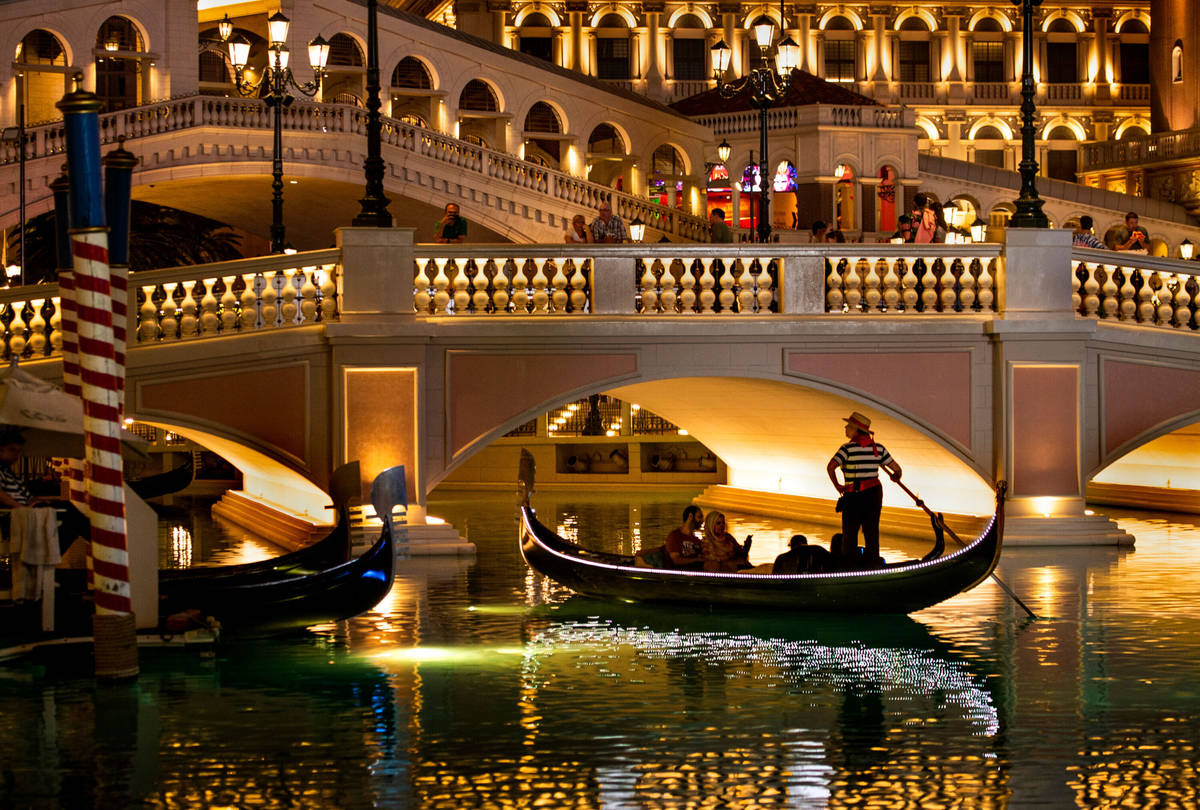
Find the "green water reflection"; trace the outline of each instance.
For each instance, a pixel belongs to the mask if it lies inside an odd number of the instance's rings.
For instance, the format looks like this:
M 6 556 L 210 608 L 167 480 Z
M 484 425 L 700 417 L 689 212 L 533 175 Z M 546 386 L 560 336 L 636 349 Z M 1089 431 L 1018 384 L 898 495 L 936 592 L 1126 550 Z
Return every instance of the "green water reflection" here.
M 479 550 L 477 559 L 404 561 L 393 592 L 367 616 L 288 639 L 225 646 L 215 659 L 143 656 L 143 674 L 134 686 L 98 688 L 90 681 L 25 665 L 0 670 L 0 807 L 487 807 L 608 808 L 774 807 L 1185 807 L 1195 803 L 1200 697 L 1196 682 L 1200 601 L 1194 583 L 1200 552 L 1196 523 L 1178 516 L 1121 515 L 1122 525 L 1138 537 L 1138 549 L 1013 549 L 1005 552 L 1000 574 L 1044 618 L 1031 624 L 992 582 L 912 617 L 807 617 L 623 605 L 581 599 L 528 572 L 517 553 L 510 495 L 435 499 L 431 510 L 466 528 Z M 690 495 L 541 495 L 535 503 L 543 520 L 593 547 L 628 550 L 661 541 Z M 794 530 L 827 541 L 821 529 L 731 514 L 735 534 L 755 533 L 755 558 L 771 559 Z M 900 557 L 921 547 L 885 546 L 885 556 Z

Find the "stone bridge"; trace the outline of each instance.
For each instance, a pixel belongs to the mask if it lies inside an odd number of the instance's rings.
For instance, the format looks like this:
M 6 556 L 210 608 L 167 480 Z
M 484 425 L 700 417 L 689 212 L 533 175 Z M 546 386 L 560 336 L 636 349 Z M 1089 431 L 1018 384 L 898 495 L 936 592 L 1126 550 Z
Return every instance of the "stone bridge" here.
M 130 417 L 172 427 L 219 451 L 244 470 L 248 493 L 305 512 L 312 504 L 303 490 L 345 459 L 361 459 L 368 473 L 398 461 L 409 464 L 412 503 L 420 504 L 447 474 L 497 437 L 549 409 L 599 391 L 637 402 L 688 430 L 727 464 L 731 487 L 826 498 L 825 464 L 849 409 L 864 410 L 906 470 L 906 481 L 931 502 L 962 513 L 988 513 L 991 482 L 1007 479 L 1012 493 L 1010 537 L 1064 542 L 1121 540 L 1108 520 L 1084 514 L 1085 488 L 1096 481 L 1200 491 L 1195 448 L 1180 432 L 1200 419 L 1199 287 L 1193 263 L 1070 248 L 1070 232 L 1009 230 L 1007 244 L 768 246 L 608 246 L 575 252 L 566 246 L 413 246 L 411 230 L 343 229 L 336 249 L 135 274 L 130 284 L 132 317 L 127 408 Z M 2 293 L 5 351 L 46 377 L 58 374 L 56 289 L 41 285 Z

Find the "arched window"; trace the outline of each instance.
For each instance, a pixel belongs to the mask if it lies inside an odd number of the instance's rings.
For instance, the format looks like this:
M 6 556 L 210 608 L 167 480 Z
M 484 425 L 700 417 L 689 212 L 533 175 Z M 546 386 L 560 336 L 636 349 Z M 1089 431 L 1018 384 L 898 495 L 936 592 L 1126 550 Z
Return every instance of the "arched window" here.
M 427 90 L 432 88 L 432 81 L 429 73 L 425 66 L 419 59 L 409 56 L 400 60 L 392 74 L 390 83 L 392 87 L 419 89 Z
M 998 168 L 1004 168 L 1005 162 L 1005 151 L 1002 143 L 998 146 L 989 145 L 983 147 L 977 146 L 974 151 L 974 162 Z M 1004 141 L 1004 135 L 998 128 L 992 125 L 985 125 L 977 129 L 973 139 L 975 142 L 984 141 Z
M 914 14 L 901 22 L 898 30 L 905 31 L 917 31 L 928 32 L 929 28 L 924 19 L 919 16 Z
M 1059 125 L 1054 127 L 1046 133 L 1045 140 L 1077 140 L 1075 133 L 1072 129 L 1064 125 Z
M 353 38 L 343 33 L 337 33 L 329 41 L 330 48 L 327 67 L 363 67 L 363 56 L 358 44 Z
M 877 189 L 878 221 L 877 230 L 886 234 L 897 230 L 896 217 L 896 182 L 897 172 L 895 168 L 890 166 L 885 166 L 880 169 L 879 177 L 880 181 Z
M 549 168 L 558 168 L 561 162 L 562 150 L 561 139 L 549 138 L 527 137 L 524 146 L 525 159 Z M 545 102 L 537 102 L 531 108 L 524 121 L 524 129 L 527 134 L 537 133 L 558 134 L 562 132 L 561 122 L 555 109 Z
M 598 21 L 596 32 L 597 75 L 599 79 L 620 80 L 630 79 L 630 32 L 625 20 L 620 14 L 607 14 Z
M 15 61 L 23 77 L 18 83 L 21 100 L 25 103 L 25 120 L 27 124 L 43 122 L 60 119 L 61 115 L 55 105 L 65 92 L 65 74 L 58 71 L 40 69 L 44 67 L 66 67 L 66 54 L 61 42 L 50 32 L 40 29 L 36 29 L 26 35 L 17 47 Z
M 699 81 L 707 78 L 706 60 L 705 23 L 695 14 L 683 14 L 676 22 L 672 38 L 672 78 L 681 81 Z
M 1078 50 L 1077 39 L 1078 35 L 1074 23 L 1068 18 L 1060 17 L 1051 21 L 1047 27 L 1046 59 L 1044 70 L 1044 78 L 1049 84 L 1076 84 L 1079 80 Z
M 596 155 L 617 155 L 624 156 L 627 152 L 627 148 L 620 133 L 612 126 L 608 124 L 600 124 L 594 129 L 589 137 L 588 146 L 588 153 Z
M 1046 29 L 1047 33 L 1077 33 L 1076 26 L 1067 18 L 1063 17 L 1059 17 L 1050 22 Z
M 1123 140 L 1129 138 L 1144 137 L 1149 134 L 1144 128 L 1138 125 L 1131 125 L 1123 130 L 1123 132 L 1119 135 L 1118 140 Z
M 363 70 L 364 60 L 362 51 L 356 40 L 344 33 L 337 33 L 329 39 L 330 48 L 326 71 L 322 84 L 322 98 L 327 101 L 362 106 L 362 100 L 365 96 L 365 75 Z
M 986 125 L 979 128 L 974 135 L 974 140 L 1004 140 L 1004 135 L 998 128 L 992 125 Z
M 1147 35 L 1150 33 L 1148 28 L 1142 20 L 1135 18 L 1126 21 L 1121 27 L 1120 35 L 1135 34 Z
M 1003 27 L 1000 21 L 994 17 L 988 16 L 979 19 L 972 30 L 975 32 L 1003 32 Z
M 1124 84 L 1150 84 L 1149 51 L 1149 32 L 1145 24 L 1139 19 L 1128 19 L 1121 27 L 1118 52 L 1120 81 Z
M 525 17 L 519 30 L 519 48 L 520 52 L 549 62 L 553 62 L 553 30 L 551 20 L 545 15 L 539 12 L 534 12 Z
M 221 54 L 210 49 L 199 53 L 199 82 L 203 84 L 230 84 L 232 78 L 226 58 Z
M 651 171 L 647 180 L 649 199 L 663 205 L 669 205 L 671 201 L 671 189 L 675 191 L 675 207 L 682 207 L 684 203 L 681 192 L 683 188 L 682 179 L 686 172 L 683 157 L 675 147 L 665 143 L 657 148 L 651 157 Z
M 1176 40 L 1172 50 L 1172 67 L 1171 69 L 1172 83 L 1183 83 L 1183 49 L 1181 40 Z
M 927 37 L 919 39 L 901 39 L 898 45 L 898 56 L 899 78 L 901 82 L 914 83 L 926 83 L 932 80 L 930 43 Z M 922 17 L 914 15 L 902 21 L 899 27 L 901 31 L 928 32 L 929 28 Z
M 561 125 L 557 112 L 548 104 L 544 102 L 537 102 L 531 108 L 525 119 L 524 128 L 527 132 L 561 133 Z
M 846 17 L 841 15 L 837 15 L 828 20 L 824 28 L 825 31 L 851 31 L 855 30 L 853 23 Z
M 825 43 L 823 68 L 825 81 L 846 83 L 856 81 L 856 52 L 855 29 L 850 20 L 844 16 L 835 16 L 828 21 L 825 28 Z
M 141 36 L 131 21 L 124 17 L 114 16 L 109 18 L 100 26 L 95 47 L 107 55 L 96 57 L 96 91 L 104 106 L 104 111 L 112 111 L 136 106 L 141 102 L 143 73 L 140 56 L 128 55 L 143 52 L 144 46 Z
M 499 112 L 499 107 L 496 97 L 490 86 L 481 80 L 475 79 L 467 83 L 460 95 L 458 106 L 460 110 L 464 110 L 488 112 Z
M 588 179 L 597 183 L 623 189 L 623 171 L 624 159 L 627 154 L 627 146 L 619 131 L 610 124 L 604 123 L 594 128 L 588 139 L 587 165 Z

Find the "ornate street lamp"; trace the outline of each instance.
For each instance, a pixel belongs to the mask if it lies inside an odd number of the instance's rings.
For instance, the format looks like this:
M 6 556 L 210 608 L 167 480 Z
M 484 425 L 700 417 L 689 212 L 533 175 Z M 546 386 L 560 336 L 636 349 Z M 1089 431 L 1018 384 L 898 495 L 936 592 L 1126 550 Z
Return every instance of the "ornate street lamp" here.
M 1185 238 L 1180 245 L 1179 249 L 1181 258 L 1185 260 L 1191 260 L 1194 252 L 1194 246 L 1192 242 Z
M 728 161 L 731 154 L 732 148 L 724 138 L 717 148 L 717 152 L 719 160 L 724 166 Z
M 630 224 L 629 230 L 632 241 L 638 243 L 642 242 L 645 234 L 646 224 L 638 217 L 636 217 Z
M 760 203 L 759 207 L 758 242 L 766 243 L 770 237 L 768 158 L 767 109 L 784 98 L 790 86 L 792 74 L 798 59 L 799 47 L 789 35 L 778 43 L 773 67 L 768 55 L 775 37 L 775 24 L 764 16 L 753 27 L 760 64 L 740 79 L 726 83 L 725 75 L 729 67 L 731 48 L 722 40 L 711 48 L 714 70 L 720 95 L 726 99 L 736 96 L 749 88 L 752 102 L 760 110 L 760 163 L 762 167 L 759 182 Z
M 1035 150 L 1034 106 L 1033 55 L 1033 8 L 1042 4 L 1042 0 L 1012 0 L 1014 5 L 1020 6 L 1023 18 L 1021 114 L 1022 159 L 1018 167 L 1022 180 L 1019 196 L 1015 203 L 1016 211 L 1009 223 L 1009 227 L 1028 228 L 1049 228 L 1049 219 L 1041 209 L 1045 202 L 1039 198 L 1035 182 L 1038 169 Z
M 312 98 L 319 90 L 329 53 L 329 43 L 322 37 L 318 36 L 308 44 L 309 60 L 315 74 L 314 80 L 302 83 L 297 81 L 288 65 L 290 52 L 285 43 L 290 20 L 279 11 L 268 18 L 269 39 L 268 63 L 258 81 L 250 82 L 244 78 L 251 44 L 240 36 L 228 44 L 230 59 L 235 69 L 235 84 L 239 93 L 247 97 L 259 92 L 273 112 L 272 188 L 272 222 L 270 230 L 272 253 L 282 253 L 286 243 L 282 212 L 283 202 L 282 159 L 282 108 L 295 101 L 290 89 Z
M 352 225 L 367 227 L 391 227 L 394 221 L 388 209 L 389 201 L 385 194 L 383 184 L 385 163 L 381 155 L 381 121 L 380 80 L 378 54 L 378 35 L 377 14 L 378 0 L 367 0 L 368 40 L 367 44 L 368 62 L 366 75 L 367 109 L 366 135 L 367 139 L 367 156 L 364 161 L 365 195 L 360 201 L 360 212 L 352 221 Z

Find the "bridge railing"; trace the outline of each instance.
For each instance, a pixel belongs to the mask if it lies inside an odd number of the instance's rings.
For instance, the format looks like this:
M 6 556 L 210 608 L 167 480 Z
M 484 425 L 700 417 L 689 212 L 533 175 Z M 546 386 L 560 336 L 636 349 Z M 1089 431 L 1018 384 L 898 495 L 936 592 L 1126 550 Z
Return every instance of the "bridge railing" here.
M 477 146 L 438 132 L 413 126 L 385 116 L 381 135 L 384 144 L 479 176 L 480 182 L 499 182 L 542 193 L 558 200 L 594 210 L 603 199 L 611 201 L 615 213 L 627 222 L 640 217 L 649 227 L 693 241 L 708 241 L 709 227 L 706 219 L 523 160 L 509 154 Z M 270 130 L 273 113 L 264 100 L 197 95 L 167 100 L 100 115 L 100 142 L 104 145 L 198 127 L 215 127 Z M 282 127 L 288 131 L 345 134 L 365 137 L 367 110 L 351 105 L 299 101 L 282 109 Z M 60 121 L 29 128 L 26 158 L 31 160 L 63 154 L 66 147 L 64 124 Z M 18 145 L 6 141 L 0 143 L 0 166 L 19 161 Z
M 1125 252 L 1076 248 L 1072 253 L 1073 302 L 1077 313 L 1082 317 L 1149 325 L 1182 330 L 1195 330 L 1200 328 L 1200 263 L 1160 258 Z
M 840 244 L 834 245 L 631 245 L 611 246 L 527 245 L 466 246 L 422 245 L 415 246 L 413 305 L 415 313 L 432 317 L 614 314 L 618 315 L 669 316 L 682 314 L 761 315 L 775 314 L 970 314 L 995 312 L 995 287 L 1002 246 L 997 244 L 945 245 Z
M 136 302 L 130 302 L 136 344 L 158 343 L 315 324 L 337 319 L 340 277 L 340 251 L 332 249 L 134 273 L 128 282 L 131 296 L 136 295 Z
M 62 337 L 60 311 L 60 298 L 57 284 L 42 284 L 0 290 L 0 341 L 3 351 L 3 360 L 8 361 L 15 357 L 22 359 L 34 359 L 51 356 L 61 352 Z

